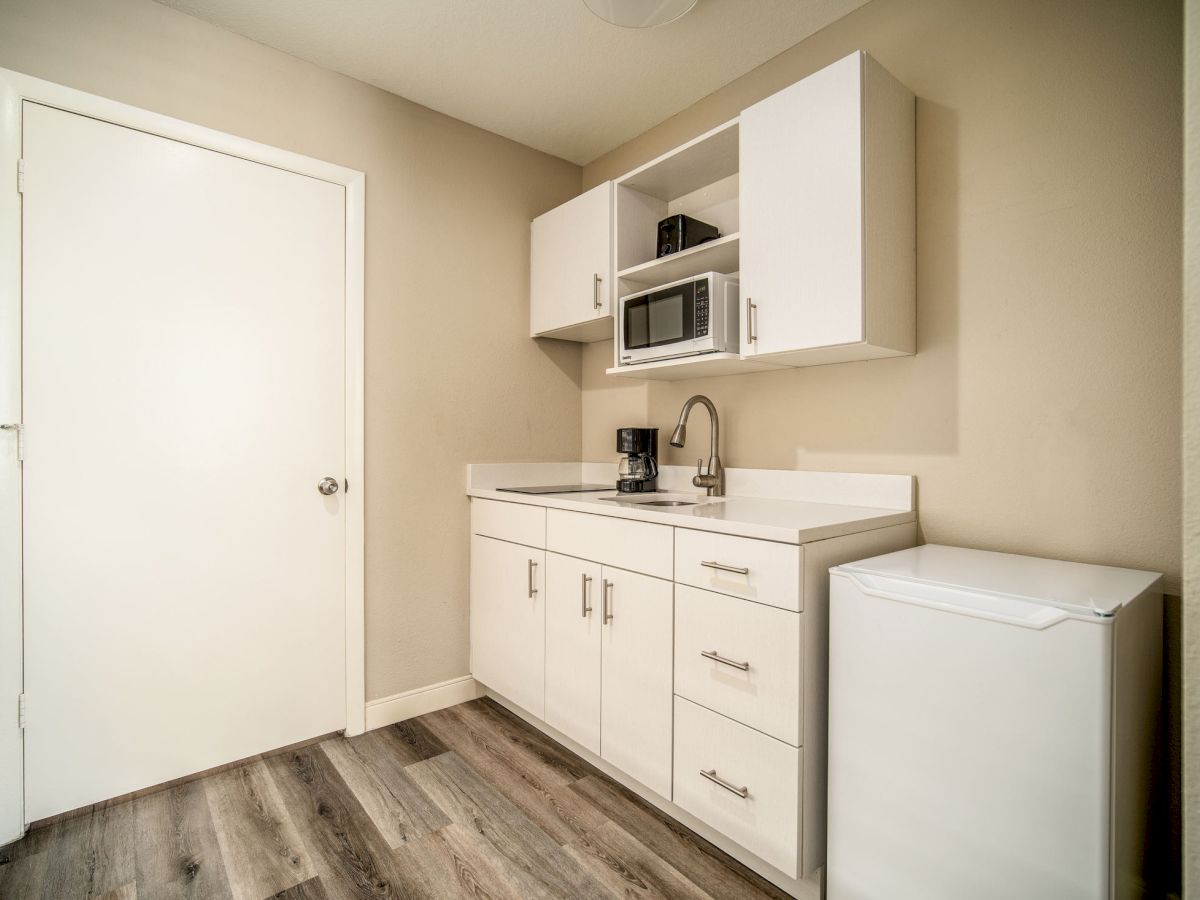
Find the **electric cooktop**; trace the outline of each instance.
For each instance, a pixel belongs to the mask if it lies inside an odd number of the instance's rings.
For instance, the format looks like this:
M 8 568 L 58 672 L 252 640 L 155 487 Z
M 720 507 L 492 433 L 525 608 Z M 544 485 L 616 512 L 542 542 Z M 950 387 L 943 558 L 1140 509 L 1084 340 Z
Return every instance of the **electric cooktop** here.
M 496 490 L 534 495 L 587 492 L 612 491 L 616 489 L 614 484 L 601 485 L 593 484 L 570 484 L 566 485 L 535 486 L 498 488 Z

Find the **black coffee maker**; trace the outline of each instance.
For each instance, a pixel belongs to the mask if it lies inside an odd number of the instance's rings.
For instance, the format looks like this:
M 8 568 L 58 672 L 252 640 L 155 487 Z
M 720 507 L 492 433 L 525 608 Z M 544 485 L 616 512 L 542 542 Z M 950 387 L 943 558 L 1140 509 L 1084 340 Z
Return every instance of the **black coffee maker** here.
M 622 493 L 639 493 L 654 492 L 657 487 L 657 428 L 619 428 L 617 432 L 616 450 L 624 455 L 620 461 L 618 469 L 617 490 Z

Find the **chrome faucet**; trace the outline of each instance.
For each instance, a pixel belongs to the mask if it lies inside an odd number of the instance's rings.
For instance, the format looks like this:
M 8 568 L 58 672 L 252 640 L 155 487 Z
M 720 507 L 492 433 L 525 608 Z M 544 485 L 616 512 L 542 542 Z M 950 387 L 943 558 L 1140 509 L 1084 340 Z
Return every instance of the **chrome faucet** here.
M 707 496 L 725 496 L 725 472 L 718 453 L 719 439 L 719 426 L 717 410 L 711 400 L 703 395 L 694 395 L 686 401 L 681 411 L 678 423 L 671 436 L 670 445 L 676 448 L 682 448 L 685 442 L 687 421 L 693 406 L 698 403 L 704 405 L 708 411 L 710 419 L 710 454 L 707 474 L 703 471 L 702 460 L 697 461 L 697 473 L 692 480 L 694 486 L 706 488 Z

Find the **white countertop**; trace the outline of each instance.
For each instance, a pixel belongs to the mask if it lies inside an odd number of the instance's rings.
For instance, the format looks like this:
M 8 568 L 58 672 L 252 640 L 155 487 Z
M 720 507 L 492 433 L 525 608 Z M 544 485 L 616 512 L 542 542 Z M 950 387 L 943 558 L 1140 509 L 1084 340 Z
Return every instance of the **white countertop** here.
M 710 497 L 690 486 L 691 469 L 664 466 L 659 481 L 667 489 L 655 494 L 620 495 L 615 491 L 537 495 L 501 491 L 496 488 L 575 483 L 605 483 L 615 480 L 615 464 L 562 464 L 469 465 L 467 494 L 471 497 L 600 515 L 795 544 L 914 521 L 912 476 L 797 472 L 777 470 L 727 470 L 727 497 Z M 639 499 L 686 499 L 697 505 L 676 507 L 649 507 L 636 505 Z M 749 496 L 737 493 L 739 486 L 746 492 L 778 494 L 774 496 Z

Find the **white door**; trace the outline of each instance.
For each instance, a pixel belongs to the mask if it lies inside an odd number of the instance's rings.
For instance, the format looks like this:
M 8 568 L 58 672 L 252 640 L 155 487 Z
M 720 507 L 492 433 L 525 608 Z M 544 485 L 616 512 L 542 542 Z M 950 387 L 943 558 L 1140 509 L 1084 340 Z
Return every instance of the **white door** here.
M 740 247 L 743 355 L 757 355 L 863 341 L 861 53 L 855 53 L 746 109 L 739 118 L 740 186 Z M 753 323 L 745 321 L 751 303 Z
M 600 753 L 601 713 L 601 639 L 602 621 L 601 602 L 602 576 L 601 565 L 554 553 L 547 553 L 546 599 L 546 666 L 545 719 L 548 724 L 595 753 Z
M 344 363 L 345 190 L 342 186 L 28 102 L 23 110 L 23 236 L 24 585 L 26 628 L 26 816 L 31 821 L 345 726 L 345 519 L 341 493 L 323 497 L 316 485 L 326 475 L 341 482 L 345 468 Z
M 671 787 L 673 583 L 604 566 L 602 577 L 602 619 L 607 619 L 602 637 L 602 676 L 601 757 L 665 798 L 670 798 Z
M 609 307 L 612 234 L 612 184 L 606 182 L 533 220 L 531 227 L 531 334 L 536 335 L 552 333 L 572 326 L 585 326 L 609 316 Z M 591 341 L 612 339 L 611 327 L 583 328 L 572 338 Z
M 544 718 L 545 666 L 545 628 L 544 575 L 545 551 L 476 534 L 471 542 L 471 580 L 470 639 L 471 672 L 478 680 L 539 718 Z

